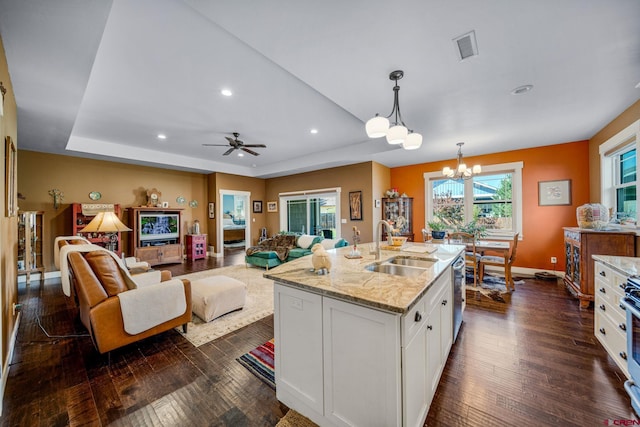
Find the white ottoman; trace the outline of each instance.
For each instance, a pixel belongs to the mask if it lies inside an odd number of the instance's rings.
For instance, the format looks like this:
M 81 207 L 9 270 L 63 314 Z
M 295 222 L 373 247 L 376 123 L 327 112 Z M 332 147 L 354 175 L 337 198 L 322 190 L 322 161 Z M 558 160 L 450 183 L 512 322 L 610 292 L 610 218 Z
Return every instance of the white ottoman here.
M 246 284 L 236 279 L 221 275 L 196 280 L 191 282 L 192 302 L 192 310 L 195 314 L 206 322 L 210 321 L 229 312 L 243 308 L 246 300 L 247 288 Z

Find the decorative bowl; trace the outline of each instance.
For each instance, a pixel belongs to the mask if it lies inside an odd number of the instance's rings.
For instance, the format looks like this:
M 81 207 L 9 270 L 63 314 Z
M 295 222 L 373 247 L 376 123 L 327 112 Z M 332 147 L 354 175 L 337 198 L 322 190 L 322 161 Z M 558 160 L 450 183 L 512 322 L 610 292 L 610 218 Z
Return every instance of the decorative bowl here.
M 391 236 L 392 240 L 392 246 L 401 246 L 406 242 L 408 238 L 404 236 Z

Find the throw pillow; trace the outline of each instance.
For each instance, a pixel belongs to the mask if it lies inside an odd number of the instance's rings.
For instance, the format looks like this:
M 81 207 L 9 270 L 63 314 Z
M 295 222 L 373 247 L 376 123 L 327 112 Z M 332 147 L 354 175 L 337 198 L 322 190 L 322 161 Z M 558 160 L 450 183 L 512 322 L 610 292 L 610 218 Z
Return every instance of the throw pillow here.
M 313 243 L 317 243 L 318 241 L 319 236 L 309 235 L 300 235 L 297 239 L 296 243 L 299 248 L 306 249 L 310 248 Z

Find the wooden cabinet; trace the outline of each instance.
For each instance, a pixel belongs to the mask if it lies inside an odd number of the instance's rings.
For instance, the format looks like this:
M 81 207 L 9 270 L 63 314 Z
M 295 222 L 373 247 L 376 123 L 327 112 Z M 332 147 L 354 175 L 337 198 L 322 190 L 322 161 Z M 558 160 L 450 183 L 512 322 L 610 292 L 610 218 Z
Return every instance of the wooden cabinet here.
M 186 236 L 186 252 L 187 260 L 190 261 L 206 258 L 207 236 L 203 234 L 199 235 L 190 234 Z
M 18 214 L 18 239 L 17 272 L 18 275 L 26 275 L 26 280 L 29 284 L 31 273 L 40 273 L 40 279 L 44 280 L 43 251 L 43 211 L 25 211 Z
M 624 374 L 629 378 L 627 359 L 627 350 L 626 313 L 620 304 L 620 300 L 624 298 L 624 289 L 628 277 L 615 271 L 600 261 L 595 261 L 595 283 L 594 334 L 599 341 Z
M 414 241 L 414 233 L 412 228 L 413 214 L 413 198 L 407 197 L 402 197 L 398 198 L 382 198 L 382 219 L 383 219 L 391 223 L 393 227 L 399 229 L 399 235 L 407 237 L 407 241 Z
M 130 241 L 130 252 L 141 261 L 145 261 L 152 265 L 172 263 L 181 263 L 183 258 L 182 234 L 181 229 L 182 223 L 181 219 L 182 209 L 149 207 L 134 207 L 129 209 L 129 226 L 132 230 Z
M 452 285 L 450 272 L 444 272 L 427 291 L 423 297 L 404 315 L 373 309 L 275 282 L 274 290 L 275 298 L 274 325 L 276 345 L 275 364 L 277 400 L 301 413 L 320 425 L 387 426 L 422 426 L 435 392 L 452 344 Z
M 635 233 L 631 231 L 600 231 L 570 227 L 564 227 L 565 262 L 565 273 L 564 282 L 570 292 L 579 299 L 581 308 L 587 308 L 594 299 L 594 261 L 591 255 L 635 256 Z
M 121 232 L 111 233 L 84 233 L 80 231 L 89 224 L 98 212 L 105 211 L 113 211 L 120 219 L 121 215 L 121 208 L 119 204 L 87 204 L 73 203 L 72 206 L 72 235 L 84 237 L 92 243 L 107 248 L 120 256 L 122 252 L 121 241 Z

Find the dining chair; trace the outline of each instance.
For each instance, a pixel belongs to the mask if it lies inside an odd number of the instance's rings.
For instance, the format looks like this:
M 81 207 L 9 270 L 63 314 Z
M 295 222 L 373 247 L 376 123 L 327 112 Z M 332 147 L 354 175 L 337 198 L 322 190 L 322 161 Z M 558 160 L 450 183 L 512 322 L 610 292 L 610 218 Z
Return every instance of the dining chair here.
M 473 286 L 477 287 L 478 271 L 478 263 L 481 256 L 476 251 L 476 239 L 474 234 L 463 232 L 450 232 L 448 238 L 448 244 L 464 243 L 466 247 L 465 252 L 465 266 L 473 269 Z
M 513 241 L 505 257 L 489 255 L 481 256 L 479 260 L 479 276 L 481 281 L 484 276 L 485 266 L 496 266 L 504 268 L 505 280 L 505 285 L 508 291 L 510 287 L 515 292 L 515 284 L 512 275 L 511 268 L 516 256 L 516 251 L 518 242 L 519 232 L 514 235 Z
M 431 238 L 430 233 L 424 228 L 420 231 L 422 232 L 423 240 L 425 242 L 427 242 L 432 239 Z

